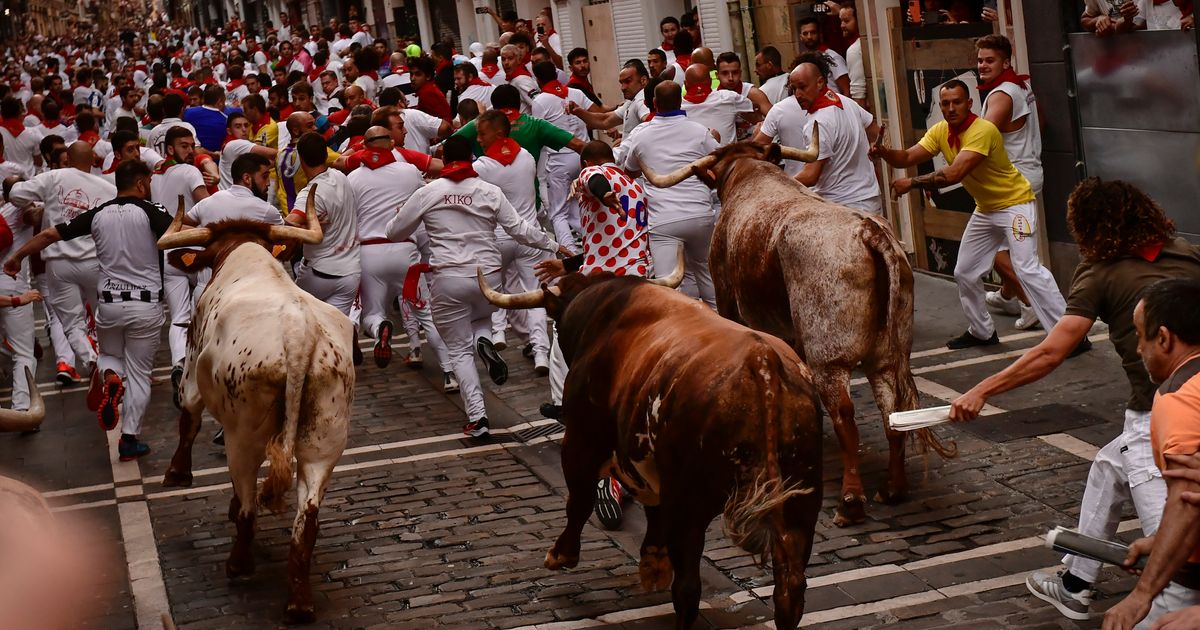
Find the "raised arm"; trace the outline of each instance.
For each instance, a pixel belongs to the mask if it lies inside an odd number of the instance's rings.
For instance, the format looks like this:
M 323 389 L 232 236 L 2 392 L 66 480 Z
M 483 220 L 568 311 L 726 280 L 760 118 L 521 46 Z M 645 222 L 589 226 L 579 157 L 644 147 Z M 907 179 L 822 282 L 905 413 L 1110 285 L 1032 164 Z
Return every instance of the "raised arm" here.
M 869 151 L 869 155 L 872 159 L 881 158 L 891 166 L 895 168 L 907 168 L 924 162 L 933 158 L 933 154 L 917 143 L 906 150 L 898 149 L 891 149 L 882 145 L 872 145 Z

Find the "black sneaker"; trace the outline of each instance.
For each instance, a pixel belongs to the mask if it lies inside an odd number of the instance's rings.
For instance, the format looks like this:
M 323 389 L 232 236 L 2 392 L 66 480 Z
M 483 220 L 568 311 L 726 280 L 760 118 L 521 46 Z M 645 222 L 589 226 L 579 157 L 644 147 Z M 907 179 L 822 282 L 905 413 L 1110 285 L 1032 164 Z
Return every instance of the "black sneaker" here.
M 476 349 L 478 354 L 486 366 L 491 380 L 497 385 L 501 385 L 506 382 L 508 375 L 508 367 L 505 361 L 496 350 L 491 340 L 485 337 L 480 337 L 477 342 Z
M 527 359 L 534 360 L 534 348 L 532 343 L 530 343 L 525 345 L 522 349 L 522 355 Z
M 212 443 L 216 445 L 223 446 L 225 445 L 224 432 L 223 427 L 218 429 L 218 432 L 213 436 Z
M 559 420 L 561 416 L 561 406 L 548 402 L 542 404 L 539 409 L 542 416 L 549 419 Z
M 598 481 L 596 502 L 594 510 L 603 527 L 608 530 L 615 530 L 620 528 L 623 520 L 623 513 L 621 497 L 624 494 L 619 482 L 614 478 L 605 478 Z
M 966 331 L 960 336 L 950 340 L 946 345 L 949 349 L 955 350 L 973 347 L 996 345 L 1000 343 L 995 330 L 989 339 L 981 339 Z
M 352 344 L 352 361 L 355 366 L 358 366 L 362 364 L 364 360 L 362 350 L 358 343 L 358 339 L 355 339 Z
M 173 404 L 177 409 L 181 409 L 181 392 L 180 388 L 184 372 L 182 365 L 177 365 L 172 368 L 171 375 L 171 382 L 173 390 Z
M 479 419 L 468 423 L 462 428 L 465 435 L 476 438 L 487 436 L 490 434 L 489 425 L 489 421 L 485 416 Z
M 146 444 L 139 441 L 135 435 L 122 434 L 118 447 L 119 460 L 123 462 L 129 462 L 141 457 L 149 453 L 150 449 Z
M 380 368 L 384 368 L 388 366 L 390 362 L 392 354 L 392 349 L 390 345 L 393 325 L 389 320 L 383 320 L 378 327 L 373 352 L 375 364 Z
M 1092 343 L 1086 336 L 1070 353 L 1068 358 L 1073 358 L 1089 351 L 1092 347 Z

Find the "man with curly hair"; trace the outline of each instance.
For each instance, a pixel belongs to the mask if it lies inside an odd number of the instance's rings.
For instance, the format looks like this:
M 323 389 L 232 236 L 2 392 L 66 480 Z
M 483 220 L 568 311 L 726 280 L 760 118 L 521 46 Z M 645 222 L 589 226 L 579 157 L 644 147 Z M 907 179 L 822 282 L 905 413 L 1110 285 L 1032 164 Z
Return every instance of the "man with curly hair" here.
M 1146 288 L 1168 277 L 1200 280 L 1200 249 L 1175 234 L 1175 226 L 1156 203 L 1134 185 L 1120 181 L 1103 181 L 1094 177 L 1080 183 L 1068 199 L 1068 222 L 1083 260 L 1076 268 L 1064 315 L 1043 340 L 1006 369 L 986 379 L 953 402 L 950 419 L 963 422 L 977 417 L 989 398 L 1043 378 L 1064 362 L 1085 338 L 1096 319 L 1104 320 L 1131 387 L 1122 433 L 1098 452 L 1090 469 L 1082 502 L 1078 531 L 1097 538 L 1115 539 L 1124 503 L 1132 500 L 1145 535 L 1152 536 L 1158 527 L 1168 492 L 1153 457 L 1150 434 L 1150 415 L 1155 389 L 1138 353 L 1133 311 Z M 1066 569 L 1055 575 L 1036 572 L 1027 579 L 1027 588 L 1071 619 L 1086 620 L 1101 563 L 1070 555 L 1064 559 Z

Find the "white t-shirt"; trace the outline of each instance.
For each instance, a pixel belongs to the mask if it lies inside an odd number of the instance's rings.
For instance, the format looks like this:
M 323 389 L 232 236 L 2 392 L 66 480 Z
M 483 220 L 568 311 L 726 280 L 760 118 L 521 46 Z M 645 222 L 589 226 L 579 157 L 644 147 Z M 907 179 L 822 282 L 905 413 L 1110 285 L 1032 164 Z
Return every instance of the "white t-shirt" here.
M 42 226 L 47 227 L 67 222 L 92 208 L 116 197 L 116 188 L 101 177 L 72 168 L 62 168 L 45 172 L 27 181 L 15 184 L 11 189 L 10 201 L 21 208 L 35 202 L 41 202 L 44 208 Z M 90 238 L 80 238 L 70 241 L 62 241 L 50 245 L 44 249 L 41 255 L 44 260 L 63 259 L 81 260 L 95 258 L 95 248 Z
M 478 159 L 473 163 L 473 168 L 480 178 L 499 187 L 518 215 L 523 220 L 531 225 L 537 225 L 536 192 L 536 176 L 537 160 L 526 150 L 521 148 L 516 159 L 507 166 L 490 157 L 485 156 Z M 504 239 L 510 238 L 503 228 L 497 227 L 496 234 L 497 238 Z
M 627 137 L 644 119 L 650 112 L 648 107 L 645 102 L 644 95 L 640 90 L 634 99 L 624 101 L 617 111 L 622 118 L 622 133 L 623 137 Z
M 198 202 L 187 211 L 186 216 L 201 227 L 227 219 L 244 219 L 264 222 L 270 224 L 282 224 L 283 220 L 278 208 L 255 196 L 249 188 L 239 185 L 235 185 L 226 190 L 221 190 Z
M 173 216 L 177 209 L 179 196 L 183 197 L 185 211 L 191 209 L 196 202 L 192 194 L 196 188 L 205 186 L 200 170 L 191 164 L 176 164 L 167 168 L 164 172 L 153 174 L 151 181 L 151 197 L 153 201 L 163 206 Z
M 443 120 L 415 108 L 408 108 L 401 110 L 406 132 L 404 148 L 428 154 L 432 143 L 438 136 Z
M 157 248 L 156 241 L 168 228 L 172 218 L 161 206 L 145 200 L 125 197 L 111 200 L 73 219 L 65 225 L 56 225 L 63 239 L 62 245 L 84 240 L 95 249 L 100 269 L 97 290 L 114 294 L 148 292 L 152 300 L 157 301 L 163 289 L 162 253 Z
M 45 137 L 51 135 L 57 135 L 63 138 L 67 145 L 74 143 L 78 138 L 78 129 L 73 126 L 69 127 L 60 123 L 53 127 L 46 127 L 44 124 L 40 126 L 39 132 Z
M 861 44 L 862 40 L 860 37 L 848 47 L 846 60 L 847 62 L 850 85 L 850 97 L 856 99 L 865 99 L 867 94 L 866 89 L 866 81 Z
M 830 63 L 830 73 L 827 77 L 827 83 L 829 88 L 836 92 L 841 93 L 836 84 L 837 79 L 849 75 L 849 70 L 845 59 L 833 49 L 828 49 L 822 52 L 826 56 Z
M 582 91 L 575 88 L 568 88 L 568 94 L 565 99 L 548 92 L 541 92 L 534 99 L 532 106 L 531 116 L 535 118 L 541 118 L 560 128 L 570 132 L 577 138 L 584 142 L 589 141 L 586 124 L 583 120 L 576 116 L 568 114 L 566 110 L 568 102 L 573 102 L 581 108 L 586 109 L 594 104 Z M 564 147 L 561 151 L 572 151 Z
M 479 105 L 479 109 L 480 113 L 484 112 L 491 108 L 491 95 L 495 86 L 468 85 L 459 96 L 459 102 L 461 103 L 463 99 L 471 99 L 476 101 Z
M 163 156 L 150 147 L 139 147 L 139 156 L 142 162 L 152 169 L 156 168 L 163 160 Z M 113 181 L 114 170 L 113 165 L 116 153 L 110 152 L 103 158 L 102 165 L 102 172 L 107 174 L 110 181 Z
M 414 165 L 398 160 L 375 169 L 372 169 L 365 165 L 356 168 L 347 176 L 353 192 L 358 213 L 358 239 L 362 240 L 387 238 L 386 227 L 388 222 L 415 191 L 424 185 L 421 173 Z
M 164 118 L 162 122 L 149 131 L 146 142 L 148 147 L 153 149 L 161 155 L 166 155 L 166 143 L 165 136 L 170 129 L 177 126 L 181 126 L 186 128 L 192 133 L 193 138 L 197 135 L 194 126 L 177 118 Z
M 377 91 L 377 85 L 376 81 L 366 74 L 362 74 L 354 81 L 354 85 L 358 86 L 364 91 L 365 97 L 368 101 L 375 102 Z
M 315 208 L 325 237 L 319 244 L 303 244 L 303 254 L 307 266 L 321 273 L 341 277 L 361 272 L 357 219 L 356 200 L 346 175 L 337 169 L 328 168 L 310 180 L 297 195 L 294 207 L 303 212 L 315 184 L 316 188 Z
M 524 75 L 519 75 L 508 80 L 508 83 L 517 88 L 521 96 L 521 113 L 531 115 L 534 99 L 541 91 L 536 81 L 532 76 Z
M 518 243 L 546 251 L 557 251 L 558 245 L 549 235 L 520 218 L 499 187 L 472 176 L 459 182 L 444 178 L 439 178 L 415 192 L 387 225 L 387 234 L 392 241 L 401 241 L 409 237 L 423 224 L 430 239 L 430 262 L 438 275 L 475 278 L 478 266 L 486 273 L 499 272 L 501 260 L 495 237 L 496 225 L 502 226 Z
M 873 166 L 868 156 L 869 144 L 865 128 L 873 122 L 873 116 L 847 96 L 837 95 L 843 107 L 824 107 L 809 116 L 804 123 L 805 143 L 802 147 L 809 145 L 807 139 L 811 137 L 814 121 L 820 125 L 820 143 L 818 160 L 827 160 L 817 181 L 812 190 L 826 200 L 836 203 L 854 202 L 878 197 L 880 193 Z
M 683 116 L 660 116 L 638 126 L 635 133 L 623 141 L 622 146 L 626 147 L 623 168 L 632 171 L 639 171 L 646 166 L 660 176 L 672 172 L 714 151 L 718 145 L 706 127 Z M 712 196 L 710 189 L 696 177 L 689 177 L 680 183 L 668 188 L 659 188 L 645 180 L 643 186 L 648 198 L 648 219 L 651 230 L 671 223 L 703 217 L 711 217 L 713 213 Z
M 7 224 L 12 233 L 13 241 L 9 247 L 0 251 L 0 259 L 7 260 L 13 252 L 18 250 L 31 239 L 34 233 L 33 228 L 25 223 L 22 211 L 10 203 L 3 203 L 0 207 L 0 216 Z M 14 281 L 16 291 L 23 291 L 29 289 L 28 263 L 26 258 L 21 265 L 22 270 L 14 280 L 10 280 L 6 277 L 1 279 L 10 283 L 5 287 L 11 287 Z
M 807 138 L 804 129 L 807 124 L 809 116 L 807 112 L 799 103 L 795 97 L 787 97 L 774 105 L 766 116 L 760 128 L 761 132 L 782 145 L 803 149 L 807 146 Z M 804 162 L 784 159 L 783 164 L 783 171 L 792 178 L 804 168 Z M 823 147 L 826 143 L 823 127 L 821 133 L 821 143 Z
M 381 86 L 380 90 L 392 87 L 400 87 L 411 84 L 411 75 L 406 71 L 393 73 L 379 80 L 379 85 Z
M 1158 4 L 1151 0 L 1137 0 L 1139 13 L 1134 19 L 1134 23 L 1139 25 L 1145 23 L 1147 30 L 1179 30 L 1182 17 L 1181 9 L 1170 1 Z
M 224 190 L 232 187 L 234 183 L 232 177 L 232 166 L 234 161 L 243 154 L 251 152 L 255 145 L 252 141 L 241 139 L 234 139 L 226 143 L 221 152 L 221 158 L 219 162 L 220 179 L 219 188 Z
M 1040 157 L 1042 148 L 1040 124 L 1034 93 L 1029 89 L 1022 89 L 1019 85 L 1009 82 L 1005 82 L 993 90 L 983 102 L 981 113 L 985 118 L 992 93 L 1002 92 L 1008 95 L 1012 101 L 1011 119 L 1015 121 L 1026 117 L 1025 124 L 1018 130 L 1002 134 L 1006 152 L 1011 162 L 1028 181 L 1036 194 L 1041 194 L 1044 181 L 1043 170 Z
M 709 94 L 705 100 L 699 103 L 693 103 L 685 99 L 682 103 L 682 108 L 687 114 L 687 119 L 702 125 L 706 128 L 716 130 L 720 136 L 717 142 L 718 146 L 728 145 L 736 139 L 736 119 L 739 113 L 748 113 L 754 111 L 753 103 L 740 93 L 727 90 L 715 90 Z
M 781 73 L 763 82 L 760 90 L 765 94 L 772 105 L 776 104 L 788 96 L 787 90 L 788 86 L 788 75 L 785 73 Z
M 39 153 L 39 144 L 43 136 L 40 130 L 36 128 L 23 127 L 21 133 L 15 138 L 6 127 L 0 127 L 0 136 L 3 140 L 4 154 L 5 160 L 13 162 L 22 168 L 24 178 L 32 177 L 35 171 L 33 157 Z

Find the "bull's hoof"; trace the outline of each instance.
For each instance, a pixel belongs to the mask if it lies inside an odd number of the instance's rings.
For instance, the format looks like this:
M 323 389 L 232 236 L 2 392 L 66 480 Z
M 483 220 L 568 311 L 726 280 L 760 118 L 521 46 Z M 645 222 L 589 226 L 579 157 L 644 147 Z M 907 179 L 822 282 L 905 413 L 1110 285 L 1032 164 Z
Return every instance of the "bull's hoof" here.
M 571 569 L 577 566 L 579 559 L 579 555 L 570 556 L 558 554 L 553 548 L 547 552 L 544 563 L 545 567 L 552 570 Z
M 190 471 L 182 472 L 175 469 L 169 469 L 164 475 L 162 483 L 162 487 L 191 487 L 193 480 L 193 475 Z
M 289 602 L 284 613 L 284 623 L 289 625 L 306 624 L 314 622 L 316 618 L 312 603 L 300 604 Z
M 673 569 L 665 548 L 653 546 L 647 546 L 642 552 L 639 567 L 639 572 L 642 588 L 648 592 L 664 590 L 670 587 L 673 576 Z
M 865 507 L 866 499 L 865 495 L 852 495 L 848 494 L 843 496 L 834 518 L 834 524 L 839 527 L 843 527 L 859 523 L 866 519 Z
M 228 578 L 235 578 L 253 575 L 255 571 L 255 563 L 251 554 L 247 553 L 244 557 L 238 557 L 231 554 L 226 565 L 226 573 Z
M 907 500 L 907 490 L 880 489 L 875 495 L 874 500 L 879 503 L 887 505 L 895 505 L 903 502 Z

